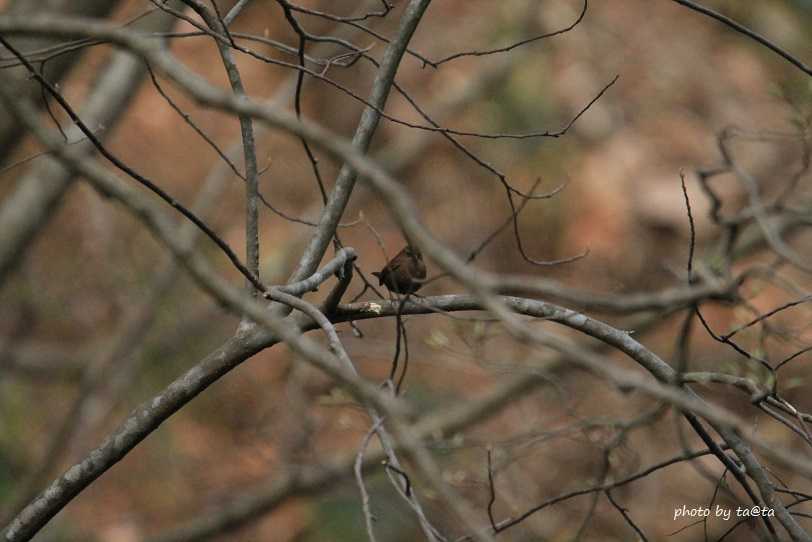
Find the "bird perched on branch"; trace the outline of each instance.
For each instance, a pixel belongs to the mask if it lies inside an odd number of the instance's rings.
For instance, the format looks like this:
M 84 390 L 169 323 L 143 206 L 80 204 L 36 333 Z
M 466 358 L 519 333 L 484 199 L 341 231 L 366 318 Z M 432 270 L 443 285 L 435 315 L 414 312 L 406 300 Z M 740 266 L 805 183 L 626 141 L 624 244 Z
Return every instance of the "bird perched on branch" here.
M 411 245 L 407 245 L 404 249 L 388 262 L 380 272 L 371 273 L 379 279 L 379 285 L 385 285 L 390 291 L 402 294 L 410 294 L 416 292 L 422 285 L 422 280 L 426 278 L 426 267 L 419 249 Z

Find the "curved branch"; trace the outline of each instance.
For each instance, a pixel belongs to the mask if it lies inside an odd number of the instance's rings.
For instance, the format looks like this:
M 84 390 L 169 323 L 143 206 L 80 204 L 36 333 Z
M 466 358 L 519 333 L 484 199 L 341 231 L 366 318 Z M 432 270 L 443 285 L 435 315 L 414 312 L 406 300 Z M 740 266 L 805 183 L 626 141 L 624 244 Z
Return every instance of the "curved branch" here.
M 812 69 L 797 58 L 768 39 L 728 17 L 690 0 L 671 0 L 674 2 L 718 21 L 732 29 L 750 38 L 771 50 L 808 75 L 812 76 Z

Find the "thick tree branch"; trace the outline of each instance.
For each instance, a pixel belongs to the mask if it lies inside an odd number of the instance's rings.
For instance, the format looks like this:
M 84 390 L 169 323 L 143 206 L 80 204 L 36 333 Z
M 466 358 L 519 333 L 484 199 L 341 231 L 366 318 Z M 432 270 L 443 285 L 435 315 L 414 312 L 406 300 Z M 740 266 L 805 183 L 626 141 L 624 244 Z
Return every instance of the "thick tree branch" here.
M 422 16 L 431 0 L 411 0 L 407 6 L 401 21 L 397 36 L 386 48 L 383 59 L 376 75 L 369 100 L 371 106 L 364 110 L 352 141 L 352 148 L 360 154 L 366 153 L 380 118 L 379 110 L 384 107 L 402 58 Z M 334 187 L 322 212 L 318 226 L 296 269 L 290 280 L 297 281 L 311 274 L 321 260 L 344 212 L 354 188 L 358 172 L 356 168 L 346 165 L 340 171 Z M 312 139 L 303 134 L 297 134 L 306 139 Z

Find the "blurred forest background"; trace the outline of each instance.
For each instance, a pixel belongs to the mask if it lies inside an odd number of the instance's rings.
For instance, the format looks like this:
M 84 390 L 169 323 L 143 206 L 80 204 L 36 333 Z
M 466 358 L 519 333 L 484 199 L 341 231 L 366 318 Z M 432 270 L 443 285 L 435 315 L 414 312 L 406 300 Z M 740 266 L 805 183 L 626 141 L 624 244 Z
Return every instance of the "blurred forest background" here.
M 684 171 L 696 223 L 697 260 L 712 269 L 721 234 L 694 171 L 722 164 L 717 138 L 724 129 L 736 128 L 731 146 L 741 167 L 775 190 L 804 165 L 812 96 L 811 80 L 776 55 L 714 21 L 666 0 L 591 2 L 583 21 L 570 32 L 495 55 L 462 57 L 434 68 L 407 54 L 396 81 L 443 126 L 488 133 L 560 130 L 616 76 L 620 79 L 561 137 L 516 140 L 461 138 L 472 151 L 507 175 L 521 190 L 565 188 L 553 198 L 528 202 L 518 220 L 525 250 L 532 259 L 551 260 L 589 253 L 573 263 L 540 268 L 524 261 L 509 227 L 488 244 L 474 263 L 483 269 L 544 277 L 572 287 L 619 295 L 685 284 L 690 231 L 679 176 Z M 94 447 L 132 411 L 233 334 L 239 321 L 199 290 L 134 217 L 80 181 L 66 187 L 37 234 L 1 278 L 0 304 L 0 517 L 9 518 L 35 492 Z M 368 415 L 327 377 L 279 345 L 257 354 L 210 387 L 65 508 L 35 540 L 122 542 L 154 540 L 189 521 L 213 515 L 298 469 L 353 454 L 369 428 Z M 657 407 L 650 397 L 621 390 L 581 371 L 549 375 L 550 383 L 461 434 L 438 435 L 427 445 L 448 483 L 484 514 L 489 498 L 487 450 L 494 450 L 498 517 L 514 516 L 547 498 L 597 482 L 605 460 L 615 480 L 680 453 L 683 444 L 697 450 L 702 444 L 669 413 L 659 413 L 604 455 L 618 424 Z M 232 247 L 244 246 L 244 184 L 162 97 L 147 75 L 138 81 L 132 101 L 114 125 L 91 125 L 114 153 L 199 213 Z M 510 215 L 502 183 L 436 134 L 382 121 L 369 154 L 405 184 L 433 233 L 464 258 Z M 533 369 L 547 354 L 512 340 L 496 322 L 430 315 L 407 318 L 410 364 L 403 395 L 426 412 L 469 400 L 509 375 Z M 410 49 L 433 60 L 463 51 L 498 47 L 573 24 L 583 5 L 573 0 L 435 0 L 417 30 Z M 326 541 L 366 539 L 358 491 L 349 474 L 342 480 L 286 498 L 221 534 L 216 540 Z M 702 525 L 666 537 L 691 522 L 672 519 L 674 507 L 707 505 L 717 488 L 702 472 L 721 476 L 723 468 L 712 456 L 670 467 L 612 492 L 651 540 L 701 540 Z M 257 126 L 261 191 L 278 211 L 316 222 L 322 200 L 298 139 Z M 580 540 L 634 540 L 635 534 L 609 502 L 584 495 L 544 509 L 501 536 L 504 540 L 572 540 L 588 515 Z M 749 254 L 735 265 L 765 268 L 741 287 L 746 304 L 704 304 L 705 317 L 720 333 L 810 291 L 809 273 L 787 267 L 775 281 L 774 253 Z M 707 4 L 812 62 L 812 3 L 802 0 L 704 0 Z M 340 229 L 343 244 L 357 249 L 361 270 L 376 271 L 404 245 L 403 235 L 382 203 L 364 186 L 357 187 Z M 286 281 L 308 239 L 312 227 L 286 219 L 261 206 L 261 277 L 267 285 Z M 778 361 L 812 342 L 812 308 L 803 303 L 770 319 L 769 337 L 756 325 L 740 338 L 746 347 Z M 341 323 L 340 336 L 360 372 L 377 382 L 387 376 L 395 346 L 394 319 L 359 321 L 362 338 Z M 302 114 L 349 138 L 364 106 L 321 81 L 304 80 Z M 416 524 L 376 467 L 367 473 L 381 541 L 421 540 Z M 35 140 L 20 136 L 0 149 L 0 204 L 48 168 Z M 589 312 L 618 328 L 636 330 L 635 338 L 667 360 L 675 359 L 683 316 L 663 312 L 640 328 L 641 315 Z M 239 123 L 234 117 L 200 107 L 157 74 L 161 87 L 242 169 Z M 290 108 L 295 72 L 236 54 L 248 94 Z M 264 36 L 295 47 L 297 39 L 276 2 L 254 1 L 232 23 L 231 32 Z M 713 399 L 757 424 L 760 435 L 784 447 L 809 450 L 788 428 L 759 414 L 746 393 L 708 383 Z M 171 51 L 190 68 L 225 89 L 229 86 L 212 39 L 198 36 L 170 38 Z M 102 45 L 86 48 L 59 88 L 78 109 L 116 50 Z M 735 352 L 693 326 L 689 369 L 750 374 Z M 801 411 L 810 411 L 808 353 L 785 367 L 781 392 Z M 386 44 L 352 28 L 302 14 L 300 21 L 311 33 L 340 35 L 379 58 Z M 375 69 L 361 60 L 349 67 L 331 66 L 328 76 L 366 97 Z M 122 0 L 110 3 L 109 19 L 124 23 L 152 9 L 139 25 L 161 13 L 144 0 Z M 723 215 L 745 207 L 748 195 L 731 175 L 714 185 L 724 198 Z M 376 2 L 302 0 L 301 5 L 346 16 L 362 13 Z M 401 120 L 423 122 L 405 99 L 393 92 L 385 111 Z M 403 1 L 387 17 L 364 22 L 382 35 L 394 34 Z M 445 277 L 420 290 L 425 296 L 462 292 L 457 282 Z M 235 284 L 242 279 L 206 241 L 199 246 Z M 810 206 L 810 176 L 804 172 L 792 203 Z M 444 526 L 445 504 L 424 494 L 428 514 Z M 329 43 L 308 46 L 308 54 L 326 59 L 344 51 Z M 297 58 L 257 42 L 243 41 L 253 49 L 295 63 Z M 323 156 L 320 165 L 329 190 L 339 165 Z M 811 238 L 802 231 L 791 243 L 808 260 Z M 130 343 L 121 334 L 143 315 L 143 327 Z M 1 9 L 22 9 L 48 1 L 0 2 Z M 757 540 L 753 531 L 741 527 L 728 540 Z M 711 520 L 712 540 L 733 524 Z M 9 74 L 13 58 L 1 48 L 0 66 Z M 610 363 L 632 368 L 634 364 L 614 353 Z M 717 501 L 735 507 L 736 498 L 722 494 Z M 779 470 L 783 482 L 794 483 L 793 472 Z M 180 20 L 174 32 L 195 30 Z M 362 289 L 356 277 L 347 297 Z M 81 423 L 66 430 L 79 411 Z M 224 14 L 234 3 L 220 0 Z

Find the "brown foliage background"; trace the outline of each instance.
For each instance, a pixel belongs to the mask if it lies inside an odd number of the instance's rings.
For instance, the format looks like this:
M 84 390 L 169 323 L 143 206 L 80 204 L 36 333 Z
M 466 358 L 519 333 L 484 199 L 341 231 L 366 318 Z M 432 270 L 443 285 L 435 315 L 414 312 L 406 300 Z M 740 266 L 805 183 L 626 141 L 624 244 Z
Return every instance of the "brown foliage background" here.
M 715 136 L 731 124 L 747 131 L 792 133 L 795 113 L 787 100 L 809 95 L 809 83 L 774 56 L 713 22 L 665 1 L 627 0 L 591 4 L 586 19 L 572 32 L 500 55 L 459 59 L 434 70 L 407 56 L 397 81 L 446 126 L 489 133 L 555 129 L 564 125 L 618 73 L 621 79 L 563 137 L 513 141 L 465 139 L 465 143 L 527 191 L 540 176 L 542 191 L 568 183 L 556 198 L 529 203 L 519 221 L 528 254 L 539 259 L 566 258 L 588 249 L 590 255 L 575 263 L 540 269 L 523 262 L 510 230 L 499 235 L 477 259 L 477 265 L 492 270 L 538 274 L 577 287 L 617 294 L 684 283 L 689 230 L 678 175 L 687 172 L 701 253 L 719 234 L 708 219 L 709 204 L 690 172 L 720 162 Z M 278 346 L 254 356 L 181 411 L 74 502 L 43 532 L 41 540 L 137 541 L 188 519 L 217 510 L 223 503 L 300 465 L 354 452 L 369 426 L 368 417 L 325 378 Z M 62 370 L 39 375 L 0 372 L 0 502 L 13 500 L 18 481 L 36 466 L 77 392 L 82 363 L 103 347 L 147 288 L 163 252 L 138 223 L 79 182 L 72 190 L 0 294 L 0 333 L 39 353 L 52 353 Z M 431 446 L 449 483 L 484 511 L 488 498 L 486 448 L 495 448 L 498 516 L 514 515 L 551 496 L 595 481 L 612 424 L 654 407 L 651 399 L 616 389 L 580 372 L 551 376 L 553 382 L 463 435 L 448 435 Z M 419 204 L 423 218 L 436 235 L 465 255 L 509 216 L 501 184 L 438 137 L 383 121 L 371 153 L 397 174 Z M 514 343 L 493 323 L 431 316 L 409 318 L 410 367 L 405 393 L 427 411 L 475 396 L 505 375 L 533 369 L 546 355 Z M 237 322 L 181 276 L 156 309 L 156 324 L 134 353 L 138 361 L 123 390 L 68 453 L 63 468 L 84 454 L 138 405 L 231 334 Z M 107 137 L 110 150 L 188 204 L 219 159 L 145 81 L 124 118 Z M 432 5 L 411 46 L 432 59 L 463 50 L 493 47 L 568 24 L 578 15 L 578 2 L 443 0 Z M 315 497 L 294 499 L 222 540 L 358 540 L 364 537 L 355 487 L 349 481 Z M 682 463 L 618 490 L 613 494 L 654 541 L 688 523 L 672 520 L 675 506 L 705 506 L 715 488 L 691 466 Z M 299 142 L 284 134 L 260 131 L 258 146 L 264 195 L 286 213 L 315 221 L 321 202 Z M 345 244 L 357 248 L 364 271 L 378 270 L 387 259 L 371 228 L 378 232 L 389 257 L 402 247 L 403 238 L 383 205 L 359 186 L 344 221 L 363 220 L 340 231 Z M 803 54 L 809 52 L 810 10 L 790 1 L 738 2 L 705 2 Z M 635 431 L 608 456 L 615 479 L 680 452 L 673 414 Z M 311 229 L 262 210 L 261 267 L 266 284 L 282 282 L 289 274 Z M 394 321 L 361 322 L 362 339 L 341 325 L 342 339 L 363 375 L 385 378 L 394 348 Z M 737 142 L 736 148 L 747 169 L 777 183 L 799 164 L 801 144 L 790 137 Z M 589 497 L 581 497 L 542 511 L 504 536 L 511 540 L 570 539 L 590 506 Z M 304 114 L 339 133 L 350 135 L 363 106 L 324 84 L 309 79 L 304 92 Z M 419 535 L 378 472 L 369 479 L 378 509 L 381 540 L 413 540 Z M 236 176 L 228 182 L 208 220 L 232 246 L 243 246 L 243 186 Z M 199 37 L 172 40 L 172 51 L 195 71 L 228 87 L 212 41 Z M 296 43 L 277 6 L 254 1 L 231 28 Z M 196 106 L 166 85 L 167 90 L 213 140 L 226 148 L 239 140 L 237 120 Z M 810 342 L 810 308 L 802 305 L 770 321 L 793 338 L 769 344 L 776 359 Z M 291 77 L 291 72 L 237 56 L 249 93 L 268 97 Z M 111 49 L 92 47 L 61 89 L 79 104 Z M 631 531 L 609 504 L 601 500 L 583 540 L 632 540 Z M 696 328 L 691 368 L 741 368 L 731 352 Z M 638 339 L 668 360 L 673 355 L 680 318 L 668 318 Z M 745 285 L 750 304 L 763 312 L 788 300 L 788 295 L 764 280 Z M 799 359 L 783 392 L 801 410 L 811 410 L 805 360 Z M 330 76 L 365 96 L 372 68 L 361 61 L 350 69 L 331 68 Z M 752 312 L 712 304 L 705 312 L 715 329 L 724 331 L 752 318 Z M 755 416 L 746 396 L 718 388 L 717 400 L 745 416 Z M 390 97 L 387 113 L 412 122 L 420 120 L 401 96 Z M 731 179 L 722 182 L 728 210 L 744 205 L 743 193 Z M 792 435 L 775 422 L 761 420 L 760 434 L 787 443 Z M 25 165 L 0 171 L 0 197 L 10 192 Z M 145 2 L 127 0 L 113 14 L 122 22 L 143 11 Z M 426 295 L 461 291 L 453 281 L 440 279 L 421 291 Z M 351 14 L 356 2 L 311 2 L 308 6 Z M 28 140 L 5 163 L 12 163 L 38 151 Z M 355 41 L 379 55 L 383 45 L 364 35 Z M 311 32 L 332 32 L 324 22 L 305 18 Z M 329 183 L 338 168 L 326 158 L 320 164 Z M 394 15 L 374 27 L 384 34 L 393 32 Z M 721 474 L 720 465 L 710 457 L 700 461 L 709 472 Z M 668 539 L 693 540 L 700 526 Z M 632 320 L 604 315 L 622 329 Z M 756 349 L 759 337 L 755 331 L 743 342 Z M 730 525 L 711 523 L 711 532 L 720 533 Z M 788 280 L 809 280 L 790 270 Z M 239 280 L 223 260 L 222 271 Z M 632 366 L 615 355 L 611 362 Z

